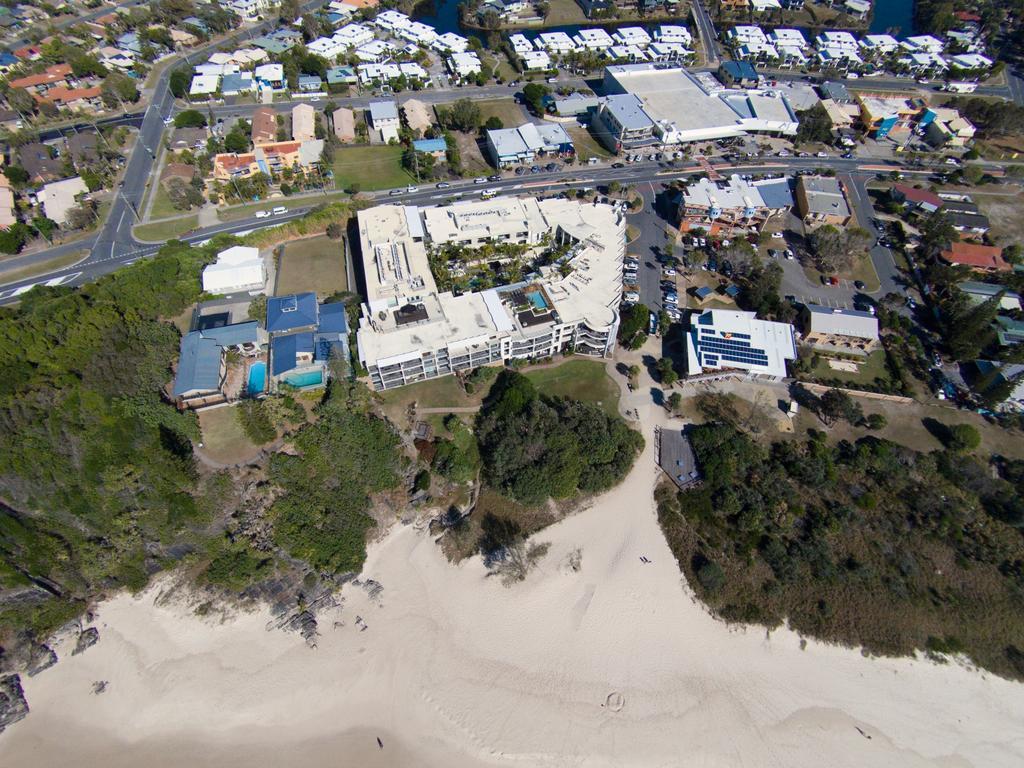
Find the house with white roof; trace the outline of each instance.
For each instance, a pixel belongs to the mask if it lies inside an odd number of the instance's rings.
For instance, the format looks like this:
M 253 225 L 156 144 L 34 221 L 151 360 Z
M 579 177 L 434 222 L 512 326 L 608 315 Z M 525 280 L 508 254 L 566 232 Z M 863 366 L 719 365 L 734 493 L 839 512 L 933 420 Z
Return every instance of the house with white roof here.
M 373 23 L 380 28 L 390 32 L 397 32 L 398 30 L 406 28 L 412 23 L 409 16 L 403 13 L 392 10 L 385 10 L 380 13 L 374 18 Z
M 400 127 L 400 120 L 398 108 L 394 101 L 376 101 L 370 103 L 368 107 L 369 126 L 373 131 L 378 132 L 383 143 L 389 143 L 391 139 L 398 140 L 398 134 Z
M 200 74 L 193 77 L 189 92 L 189 97 L 199 97 L 212 95 L 218 90 L 220 83 L 220 76 L 215 74 Z
M 357 23 L 351 23 L 335 31 L 332 37 L 347 48 L 354 48 L 372 42 L 375 37 L 373 31 L 367 26 Z
M 851 33 L 844 31 L 824 31 L 815 38 L 815 46 L 819 51 L 823 49 L 833 49 L 850 51 L 854 53 L 858 52 L 859 46 L 858 41 Z
M 899 58 L 900 63 L 908 67 L 912 72 L 920 74 L 925 73 L 936 73 L 945 71 L 948 67 L 944 58 L 940 55 L 934 53 L 923 51 L 915 51 L 904 57 Z
M 986 70 L 991 68 L 993 64 L 993 60 L 983 55 L 972 53 L 967 54 L 960 54 L 952 56 L 947 60 L 950 66 L 965 70 Z
M 605 30 L 599 27 L 582 29 L 573 37 L 573 41 L 578 49 L 596 51 L 602 51 L 615 44 L 610 34 Z
M 538 50 L 544 50 L 550 53 L 564 53 L 576 50 L 576 45 L 566 32 L 544 32 L 539 34 L 534 43 Z
M 802 50 L 808 47 L 807 39 L 800 30 L 789 28 L 778 28 L 771 31 L 768 36 L 768 41 L 777 47 L 781 46 L 794 47 Z
M 486 131 L 486 140 L 489 153 L 497 168 L 502 168 L 522 163 L 532 163 L 539 156 L 567 154 L 573 152 L 573 143 L 565 128 L 559 123 L 544 122 L 540 124 L 526 123 L 516 128 L 499 129 Z
M 261 65 L 256 67 L 253 73 L 257 85 L 261 87 L 265 87 L 273 89 L 282 87 L 284 83 L 284 78 L 283 65 L 279 63 L 272 63 Z
M 552 68 L 552 62 L 548 53 L 542 50 L 527 51 L 520 54 L 520 58 L 525 71 L 548 70 Z
M 220 64 L 204 63 L 195 66 L 195 74 L 200 75 L 214 75 L 221 76 L 231 74 L 236 74 L 240 72 L 240 67 L 236 64 Z
M 462 53 L 467 51 L 470 43 L 466 37 L 450 32 L 439 36 L 433 41 L 432 46 L 434 49 L 442 53 Z
M 636 63 L 648 61 L 645 49 L 635 45 L 613 45 L 604 52 L 604 56 L 612 61 Z
M 747 25 L 739 25 L 729 30 L 726 35 L 730 45 L 737 47 L 753 43 L 762 44 L 767 44 L 768 38 L 760 27 Z
M 478 56 L 475 52 L 453 53 L 446 58 L 446 65 L 451 74 L 460 78 L 470 77 L 480 74 L 481 70 L 481 62 Z
M 891 54 L 899 48 L 899 43 L 893 36 L 886 34 L 870 34 L 863 37 L 859 42 L 861 50 L 865 56 L 875 59 Z
M 641 27 L 632 26 L 630 27 L 622 27 L 615 31 L 612 36 L 617 44 L 628 46 L 636 46 L 641 48 L 645 48 L 651 43 L 651 38 L 647 31 Z
M 767 13 L 776 10 L 781 10 L 781 3 L 777 0 L 749 0 L 749 6 L 754 13 Z
M 646 49 L 647 58 L 651 61 L 665 62 L 688 61 L 694 57 L 695 53 L 684 44 L 677 42 L 652 42 L 650 46 Z
M 343 54 L 348 50 L 348 46 L 344 43 L 332 36 L 333 37 L 320 37 L 308 43 L 306 47 L 308 51 L 324 58 L 331 62 L 335 61 L 337 57 Z
M 785 67 L 800 66 L 806 62 L 807 58 L 802 47 L 782 44 L 776 45 L 777 61 L 780 66 Z
M 354 54 L 360 61 L 371 63 L 378 63 L 390 55 L 393 48 L 387 41 L 374 40 L 355 49 Z
M 902 41 L 901 46 L 908 51 L 923 52 L 937 54 L 941 53 L 944 49 L 944 45 L 942 41 L 930 35 L 917 36 L 909 37 Z
M 216 262 L 205 267 L 202 274 L 203 292 L 211 294 L 229 294 L 239 292 L 261 291 L 265 286 L 267 277 L 265 261 L 260 255 L 258 247 L 233 246 L 217 254 Z
M 438 39 L 438 35 L 434 27 L 420 22 L 410 22 L 408 25 L 401 28 L 397 31 L 398 36 L 412 43 L 419 45 L 429 46 Z
M 514 53 L 521 54 L 534 50 L 534 46 L 526 36 L 520 33 L 509 35 L 509 41 L 512 46 Z
M 871 0 L 844 0 L 844 9 L 847 14 L 859 19 L 864 19 L 870 11 L 872 3 Z
M 661 43 L 672 43 L 681 44 L 691 48 L 693 41 L 692 36 L 687 27 L 678 25 L 660 25 L 654 33 L 654 41 Z
M 779 58 L 778 50 L 772 44 L 765 42 L 766 43 L 751 42 L 740 46 L 734 51 L 737 58 L 749 61 L 762 62 L 774 60 Z

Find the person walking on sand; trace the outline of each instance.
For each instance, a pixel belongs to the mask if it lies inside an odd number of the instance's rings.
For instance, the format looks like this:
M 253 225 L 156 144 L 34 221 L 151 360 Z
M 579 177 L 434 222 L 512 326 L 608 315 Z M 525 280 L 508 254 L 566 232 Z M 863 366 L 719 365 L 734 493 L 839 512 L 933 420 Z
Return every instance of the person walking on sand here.
M 379 748 L 383 750 L 383 743 L 380 737 L 377 737 L 376 740 Z

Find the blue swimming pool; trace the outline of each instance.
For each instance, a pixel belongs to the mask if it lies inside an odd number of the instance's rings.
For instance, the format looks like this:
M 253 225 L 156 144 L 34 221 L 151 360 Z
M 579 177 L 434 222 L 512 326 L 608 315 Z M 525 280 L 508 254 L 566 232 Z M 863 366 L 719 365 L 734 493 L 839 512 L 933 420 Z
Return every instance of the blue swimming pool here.
M 536 311 L 542 312 L 548 309 L 548 305 L 543 295 L 538 291 L 531 291 L 526 294 L 526 296 L 533 306 Z
M 284 382 L 289 385 L 298 388 L 316 386 L 323 383 L 323 374 L 322 370 L 317 369 L 291 375 L 284 378 Z
M 263 393 L 266 385 L 266 364 L 261 361 L 257 361 L 250 366 L 248 374 L 247 389 L 247 393 L 250 397 L 254 397 Z

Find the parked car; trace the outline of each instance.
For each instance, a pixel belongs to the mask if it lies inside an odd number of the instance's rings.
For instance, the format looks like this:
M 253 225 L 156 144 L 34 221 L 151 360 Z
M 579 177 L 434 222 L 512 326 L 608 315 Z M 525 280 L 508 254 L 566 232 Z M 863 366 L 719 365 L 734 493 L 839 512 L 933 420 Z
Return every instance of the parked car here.
M 625 167 L 625 164 L 621 162 L 616 162 L 611 165 L 611 168 L 616 169 L 620 169 Z
M 496 181 L 500 181 L 503 177 L 499 174 L 493 174 L 488 177 L 487 180 L 492 182 Z
M 283 206 L 277 206 L 272 209 L 272 215 L 277 215 L 286 214 L 289 210 Z
M 625 302 L 635 303 L 639 302 L 640 297 L 638 292 L 632 291 L 627 291 L 623 297 Z
M 526 168 L 522 166 L 517 166 L 514 172 L 515 176 L 520 176 L 524 174 L 526 172 Z
M 255 218 L 266 218 L 272 215 L 270 211 L 264 210 L 260 210 L 255 213 Z
M 545 170 L 548 172 L 552 172 L 557 170 L 559 166 L 555 163 L 551 162 L 553 163 L 549 163 L 545 166 Z
M 487 178 L 485 177 L 478 177 L 473 179 L 473 184 L 478 184 L 487 183 Z
M 784 233 L 780 231 L 778 232 L 773 232 L 770 236 L 774 239 L 784 239 Z
M 440 182 L 436 184 L 436 188 L 439 189 L 446 189 L 450 187 L 451 186 L 449 183 L 445 182 Z
M 667 267 L 663 269 L 663 274 L 667 276 L 674 276 L 677 274 L 676 270 L 672 267 Z
M 858 290 L 862 291 L 865 290 L 866 286 L 864 282 L 860 280 L 854 280 L 854 287 Z

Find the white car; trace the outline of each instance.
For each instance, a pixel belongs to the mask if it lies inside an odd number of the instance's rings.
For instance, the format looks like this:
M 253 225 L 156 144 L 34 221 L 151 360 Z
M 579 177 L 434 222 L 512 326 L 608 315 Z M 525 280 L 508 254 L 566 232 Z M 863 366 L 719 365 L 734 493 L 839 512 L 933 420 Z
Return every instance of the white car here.
M 289 210 L 283 206 L 277 206 L 272 209 L 272 215 L 279 215 L 286 214 Z
M 260 210 L 255 213 L 255 218 L 266 218 L 272 215 L 270 211 L 264 210 Z
M 168 117 L 163 120 L 163 125 L 168 126 L 173 125 L 174 121 L 174 117 Z
M 816 153 L 816 157 L 821 158 L 827 158 L 828 156 L 827 152 L 821 151 L 820 151 Z
M 485 177 L 478 177 L 473 180 L 474 185 L 475 184 L 480 184 L 487 183 L 487 178 Z
M 410 185 L 406 188 L 406 193 L 414 193 L 418 191 L 418 187 Z
M 640 297 L 638 292 L 631 291 L 625 293 L 623 297 L 625 301 L 635 303 L 639 302 Z
M 787 249 L 785 253 L 785 258 L 788 260 L 793 260 L 795 259 L 795 255 L 793 251 L 791 249 Z
M 778 232 L 773 232 L 771 236 L 774 239 L 784 239 L 784 233 L 780 231 Z
M 663 274 L 666 276 L 675 276 L 677 273 L 675 269 L 670 267 L 663 270 Z

